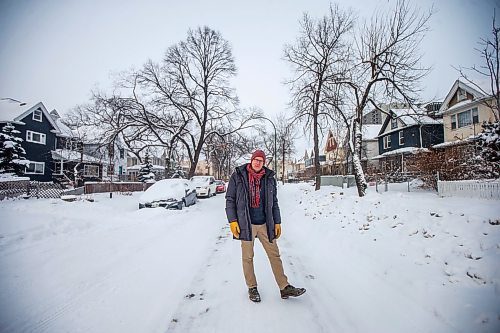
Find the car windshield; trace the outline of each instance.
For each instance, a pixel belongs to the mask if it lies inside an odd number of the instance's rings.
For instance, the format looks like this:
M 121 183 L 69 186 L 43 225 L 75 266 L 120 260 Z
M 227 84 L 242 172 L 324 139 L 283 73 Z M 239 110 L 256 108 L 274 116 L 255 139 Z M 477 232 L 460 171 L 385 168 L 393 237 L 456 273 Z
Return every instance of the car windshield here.
M 196 176 L 192 177 L 191 180 L 189 180 L 195 184 L 208 184 L 210 180 L 210 177 L 200 176 Z

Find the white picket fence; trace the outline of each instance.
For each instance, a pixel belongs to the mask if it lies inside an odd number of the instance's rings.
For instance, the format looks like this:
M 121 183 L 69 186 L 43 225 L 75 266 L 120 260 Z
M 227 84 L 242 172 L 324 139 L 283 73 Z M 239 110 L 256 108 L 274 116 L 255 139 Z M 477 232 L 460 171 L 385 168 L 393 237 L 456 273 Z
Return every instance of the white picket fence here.
M 500 181 L 496 180 L 474 181 L 469 180 L 467 181 L 438 181 L 438 192 L 439 196 L 444 197 L 456 196 L 461 197 L 479 198 L 486 199 L 500 200 Z

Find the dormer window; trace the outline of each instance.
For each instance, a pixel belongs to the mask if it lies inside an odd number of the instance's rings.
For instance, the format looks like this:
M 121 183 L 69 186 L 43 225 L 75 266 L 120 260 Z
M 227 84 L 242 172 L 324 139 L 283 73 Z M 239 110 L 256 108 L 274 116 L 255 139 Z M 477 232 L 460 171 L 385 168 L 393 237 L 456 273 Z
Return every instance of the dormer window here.
M 391 121 L 391 129 L 394 129 L 398 127 L 398 125 L 397 118 L 392 118 Z
M 464 89 L 458 88 L 457 93 L 457 102 L 459 102 L 466 99 L 467 97 L 466 91 Z
M 33 111 L 33 115 L 32 119 L 39 122 L 42 122 L 42 110 L 40 109 L 35 109 L 37 110 Z

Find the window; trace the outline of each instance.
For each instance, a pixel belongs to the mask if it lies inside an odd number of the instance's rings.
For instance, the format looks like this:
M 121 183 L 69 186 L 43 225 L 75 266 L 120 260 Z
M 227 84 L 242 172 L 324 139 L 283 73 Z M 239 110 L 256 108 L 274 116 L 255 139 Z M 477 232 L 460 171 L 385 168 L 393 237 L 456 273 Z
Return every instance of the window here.
M 457 128 L 456 117 L 456 115 L 452 115 L 451 118 L 451 128 L 452 130 Z
M 32 142 L 46 145 L 46 136 L 45 134 L 31 131 L 28 130 L 26 136 L 26 141 L 28 142 Z
M 42 122 L 42 110 L 40 109 L 36 109 L 33 113 L 32 119 L 39 122 Z
M 383 137 L 384 147 L 384 149 L 386 149 L 390 148 L 391 144 L 391 139 L 390 135 Z
M 399 134 L 399 145 L 402 146 L 404 145 L 404 136 L 403 131 L 400 131 Z
M 464 89 L 460 89 L 460 87 L 457 91 L 457 102 L 459 102 L 465 99 L 466 99 L 467 95 L 466 97 L 466 91 Z
M 472 111 L 472 116 L 473 124 L 475 124 L 479 123 L 478 110 L 477 108 L 473 108 Z
M 394 129 L 398 127 L 397 118 L 392 118 L 391 121 L 391 129 Z
M 457 114 L 458 122 L 458 128 L 464 127 L 472 124 L 471 111 L 472 110 L 466 110 L 468 111 L 461 112 Z
M 44 174 L 44 169 L 45 163 L 43 162 L 37 162 L 31 161 L 29 165 L 27 166 L 25 170 L 25 174 Z
M 84 165 L 84 176 L 87 177 L 99 177 L 99 166 L 91 165 Z

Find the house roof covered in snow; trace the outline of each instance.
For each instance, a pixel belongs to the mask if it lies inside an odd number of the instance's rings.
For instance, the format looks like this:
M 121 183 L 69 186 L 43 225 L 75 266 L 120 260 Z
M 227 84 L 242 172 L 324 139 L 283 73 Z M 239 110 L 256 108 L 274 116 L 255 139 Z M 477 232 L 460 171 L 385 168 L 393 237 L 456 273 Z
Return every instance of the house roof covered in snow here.
M 403 154 L 403 155 L 408 154 L 414 154 L 420 152 L 429 152 L 429 149 L 425 148 L 415 147 L 404 147 L 402 148 L 386 152 L 380 155 L 374 156 L 376 157 L 371 158 L 372 160 L 377 159 L 379 159 L 391 156 Z
M 391 117 L 387 117 L 384 122 L 377 137 L 390 133 L 401 130 L 403 128 L 418 125 L 437 125 L 442 124 L 442 120 L 434 119 L 428 116 L 426 109 L 418 109 L 407 108 L 403 109 L 391 109 L 390 111 Z M 390 121 L 395 118 L 399 121 L 403 126 L 398 126 L 397 128 L 391 129 L 389 127 Z
M 362 139 L 365 140 L 376 140 L 379 133 L 383 125 L 379 124 L 367 124 L 362 126 Z
M 0 101 L 0 122 L 13 122 L 15 118 L 22 114 L 28 108 L 27 104 L 13 99 L 7 98 L 2 98 Z
M 57 125 L 61 133 L 60 135 L 66 137 L 74 137 L 75 135 L 71 129 L 66 125 L 62 122 L 61 118 L 58 112 L 55 109 L 50 112 L 50 115 L 54 121 Z

